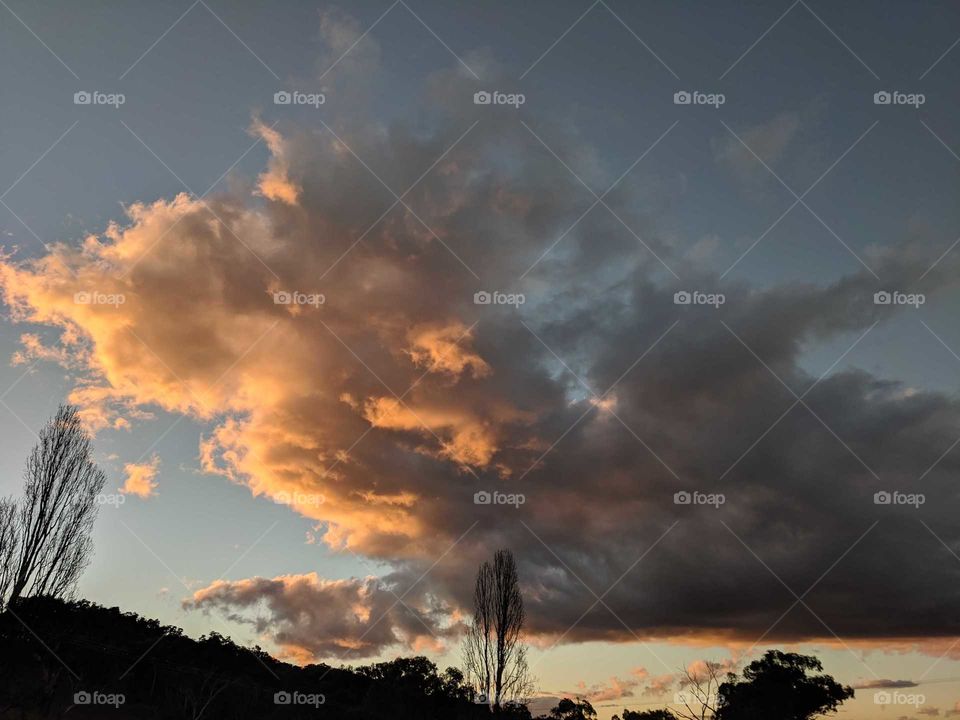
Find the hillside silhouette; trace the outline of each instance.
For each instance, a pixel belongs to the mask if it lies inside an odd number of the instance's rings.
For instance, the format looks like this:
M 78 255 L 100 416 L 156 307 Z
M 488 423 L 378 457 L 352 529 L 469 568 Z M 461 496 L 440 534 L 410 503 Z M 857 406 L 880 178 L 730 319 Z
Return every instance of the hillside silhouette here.
M 106 475 L 92 459 L 90 437 L 75 406 L 62 405 L 42 430 L 26 464 L 23 496 L 0 499 L 0 703 L 0 720 L 38 720 L 50 718 L 133 720 L 275 718 L 314 718 L 322 708 L 325 717 L 361 720 L 409 720 L 502 718 L 531 719 L 527 703 L 536 695 L 524 638 L 526 613 L 516 560 L 509 549 L 500 549 L 478 567 L 474 586 L 473 610 L 462 645 L 464 670 L 451 667 L 442 672 L 426 657 L 403 658 L 355 668 L 313 664 L 301 667 L 277 660 L 258 647 L 245 649 L 215 631 L 195 641 L 178 628 L 73 598 L 78 580 L 93 553 L 91 536 Z M 825 674 L 818 658 L 771 650 L 736 674 L 715 663 L 705 663 L 705 672 L 684 670 L 682 707 L 638 713 L 625 709 L 622 720 L 806 720 L 834 712 L 855 693 Z M 544 720 L 595 720 L 597 714 L 587 698 L 562 698 Z
M 434 663 L 421 656 L 348 669 L 316 664 L 300 667 L 277 660 L 259 648 L 248 649 L 215 632 L 195 640 L 185 635 L 181 629 L 86 601 L 67 601 L 50 597 L 19 598 L 0 617 L 0 718 L 14 720 L 66 717 L 75 720 L 110 718 L 117 720 L 182 718 L 221 720 L 260 718 L 313 718 L 322 717 L 364 720 L 418 720 L 491 718 L 489 706 L 475 703 L 460 671 L 452 667 L 440 673 Z M 530 718 L 526 709 L 510 706 L 493 715 L 504 718 Z

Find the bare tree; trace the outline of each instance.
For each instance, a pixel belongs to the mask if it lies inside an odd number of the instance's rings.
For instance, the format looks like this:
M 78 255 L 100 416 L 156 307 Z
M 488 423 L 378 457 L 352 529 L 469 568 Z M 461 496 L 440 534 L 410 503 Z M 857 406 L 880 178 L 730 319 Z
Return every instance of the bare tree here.
M 521 639 L 525 618 L 525 614 L 515 561 L 509 550 L 497 550 L 492 564 L 485 561 L 478 570 L 474 595 L 474 615 L 464 645 L 464 660 L 467 676 L 483 700 L 493 709 L 499 709 L 504 703 L 523 699 L 529 695 L 531 686 L 526 658 L 526 648 Z
M 2 608 L 4 599 L 12 583 L 14 572 L 14 562 L 17 545 L 16 538 L 16 503 L 10 498 L 0 499 L 0 608 Z
M 724 668 L 722 664 L 709 661 L 705 661 L 692 669 L 686 667 L 683 672 L 685 677 L 680 681 L 680 690 L 677 699 L 683 708 L 674 708 L 673 712 L 683 720 L 711 720 L 716 716 L 719 687 L 724 677 Z
M 492 568 L 488 562 L 483 562 L 479 568 L 474 588 L 474 614 L 463 648 L 465 671 L 468 680 L 478 692 L 479 699 L 488 704 L 492 703 L 493 659 L 493 593 Z
M 12 568 L 9 572 L 8 604 L 23 595 L 71 596 L 80 575 L 89 562 L 92 546 L 90 535 L 98 510 L 97 497 L 104 485 L 105 475 L 91 459 L 91 437 L 82 427 L 77 407 L 61 404 L 56 414 L 43 428 L 26 464 L 24 495 L 15 512 Z

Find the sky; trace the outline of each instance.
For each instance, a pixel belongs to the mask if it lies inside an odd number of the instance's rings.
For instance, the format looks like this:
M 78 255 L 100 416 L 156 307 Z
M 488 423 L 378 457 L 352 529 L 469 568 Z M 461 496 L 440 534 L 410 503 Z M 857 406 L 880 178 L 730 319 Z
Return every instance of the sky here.
M 362 663 L 416 652 L 455 665 L 477 565 L 503 546 L 516 554 L 527 605 L 533 670 L 545 696 L 579 693 L 609 714 L 672 703 L 681 670 L 705 659 L 738 668 L 771 646 L 815 653 L 837 679 L 862 688 L 842 712 L 850 718 L 947 716 L 960 705 L 957 603 L 960 553 L 955 476 L 960 468 L 960 328 L 957 324 L 960 223 L 959 6 L 949 2 L 448 2 L 97 2 L 50 4 L 4 0 L 0 9 L 0 356 L 0 493 L 16 493 L 34 435 L 61 401 L 79 405 L 109 479 L 80 596 L 202 633 L 216 630 L 295 662 Z M 923 695 L 921 704 L 891 708 L 874 703 L 877 690 Z

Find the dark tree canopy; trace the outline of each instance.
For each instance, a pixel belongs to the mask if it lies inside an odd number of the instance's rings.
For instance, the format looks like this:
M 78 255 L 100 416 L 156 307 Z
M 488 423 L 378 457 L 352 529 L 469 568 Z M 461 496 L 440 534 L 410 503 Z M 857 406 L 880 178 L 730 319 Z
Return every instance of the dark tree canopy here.
M 633 711 L 625 709 L 622 715 L 622 720 L 677 720 L 675 715 L 667 709 L 659 709 L 640 711 Z M 621 720 L 620 716 L 614 715 L 612 720 Z
M 552 709 L 548 718 L 551 720 L 594 720 L 598 717 L 596 712 L 588 700 L 581 698 L 574 700 L 568 698 L 564 698 Z
M 822 672 L 822 665 L 816 657 L 770 650 L 762 658 L 751 663 L 744 669 L 741 680 L 732 674 L 720 686 L 716 720 L 808 720 L 823 714 L 835 712 L 844 701 L 854 696 L 854 689 L 839 684 L 828 674 L 807 675 Z

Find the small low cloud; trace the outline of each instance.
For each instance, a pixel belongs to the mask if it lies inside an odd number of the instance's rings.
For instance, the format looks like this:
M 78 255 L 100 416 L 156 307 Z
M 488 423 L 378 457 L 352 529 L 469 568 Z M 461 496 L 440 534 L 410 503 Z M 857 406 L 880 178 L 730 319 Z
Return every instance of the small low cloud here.
M 635 693 L 649 676 L 649 672 L 643 667 L 632 668 L 629 678 L 622 678 L 613 676 L 606 682 L 597 683 L 589 686 L 582 680 L 577 686 L 577 695 L 585 697 L 592 702 L 599 702 L 634 697 Z
M 129 463 L 124 466 L 125 480 L 120 490 L 123 494 L 131 494 L 143 498 L 148 498 L 155 495 L 157 484 L 155 480 L 160 466 L 160 457 L 155 455 L 148 461 L 144 463 Z
M 714 157 L 717 162 L 725 166 L 741 181 L 749 184 L 771 176 L 754 154 L 768 165 L 774 165 L 783 158 L 801 126 L 800 116 L 792 111 L 781 114 L 766 122 L 738 132 L 740 140 L 729 133 L 714 143 Z
M 917 687 L 918 683 L 908 680 L 878 679 L 856 683 L 852 686 L 856 689 L 883 689 L 904 688 Z
M 450 622 L 450 609 L 427 597 L 415 597 L 415 593 L 405 594 L 402 601 L 394 594 L 390 579 L 372 577 L 341 579 L 325 579 L 314 573 L 269 578 L 257 577 L 233 581 L 218 581 L 198 590 L 182 604 L 185 609 L 216 610 L 224 612 L 231 620 L 254 627 L 258 633 L 266 633 L 280 647 L 280 656 L 295 662 L 308 663 L 322 658 L 349 659 L 372 657 L 390 648 L 401 646 L 416 652 L 445 650 L 445 640 L 458 637 L 462 629 L 459 624 Z

